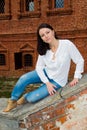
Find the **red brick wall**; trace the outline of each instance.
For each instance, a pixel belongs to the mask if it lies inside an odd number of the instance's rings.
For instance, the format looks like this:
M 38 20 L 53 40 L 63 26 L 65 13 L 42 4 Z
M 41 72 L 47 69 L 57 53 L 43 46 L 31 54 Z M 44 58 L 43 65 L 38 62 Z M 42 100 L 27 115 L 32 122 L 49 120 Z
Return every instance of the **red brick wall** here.
M 20 14 L 20 0 L 16 1 L 11 0 L 11 4 L 10 2 L 11 7 L 10 10 L 11 14 L 11 18 L 7 20 L 0 20 L 0 50 L 1 52 L 3 48 L 7 50 L 8 54 L 8 61 L 6 66 L 5 67 L 5 68 L 0 67 L 0 76 L 19 76 L 27 71 L 34 69 L 37 57 L 36 46 L 37 41 L 36 37 L 36 33 L 37 27 L 40 23 L 45 22 L 46 22 L 52 25 L 60 38 L 66 38 L 72 40 L 76 45 L 79 49 L 83 56 L 85 60 L 85 72 L 87 72 L 87 29 L 87 0 L 81 0 L 77 1 L 73 0 L 72 1 L 68 0 L 66 1 L 65 5 L 65 11 L 60 9 L 59 12 L 54 11 L 50 13 L 49 9 L 48 11 L 49 5 L 49 4 L 48 0 L 41 0 L 41 1 L 40 5 L 36 5 L 41 7 L 40 8 L 38 7 L 41 14 L 40 16 L 35 17 L 29 16 L 31 17 L 24 17 L 26 16 L 24 13 L 22 17 Z M 20 49 L 22 45 L 26 45 L 27 44 L 32 46 L 30 47 L 34 49 L 33 58 L 34 56 L 33 66 L 32 68 L 26 69 L 15 70 L 14 63 L 14 53 L 19 52 Z M 70 75 L 72 76 L 74 68 L 75 68 L 73 64 L 71 68 Z M 67 6 L 68 4 L 69 6 L 69 7 Z
M 27 116 L 24 120 L 20 120 L 19 123 L 19 127 L 22 128 L 28 128 L 30 130 L 42 130 L 40 129 L 45 130 L 71 130 L 72 128 L 72 127 L 76 129 L 77 128 L 82 128 L 81 124 L 78 123 L 78 120 L 80 123 L 80 121 L 82 122 L 82 126 L 84 124 L 84 128 L 87 128 L 86 126 L 87 122 L 87 117 L 82 117 L 82 115 L 79 115 L 79 118 L 73 121 L 73 120 L 70 119 L 74 118 L 70 115 L 69 110 L 76 111 L 76 109 L 77 109 L 75 105 L 74 101 L 79 99 L 79 97 L 83 96 L 85 93 L 87 96 L 87 89 L 79 93 L 68 98 L 64 100 L 60 103 L 54 103 L 53 105 L 51 104 L 52 105 L 44 108 L 45 109 L 40 110 L 37 112 Z M 62 128 L 60 129 L 61 126 L 63 126 L 67 129 L 62 129 Z M 65 126 L 64 124 L 67 120 L 68 123 Z M 79 106 L 79 101 L 77 105 Z M 81 121 L 82 120 L 82 119 L 83 118 L 83 119 L 85 121 Z M 78 125 L 76 127 L 76 124 L 80 124 Z M 82 102 L 84 100 L 83 98 Z M 77 110 L 78 112 L 79 110 L 79 109 Z M 87 99 L 86 100 L 87 102 Z M 81 110 L 81 107 L 80 108 Z M 77 115 L 76 116 L 77 118 Z M 71 122 L 68 122 L 69 121 Z M 85 125 L 84 123 L 85 122 Z

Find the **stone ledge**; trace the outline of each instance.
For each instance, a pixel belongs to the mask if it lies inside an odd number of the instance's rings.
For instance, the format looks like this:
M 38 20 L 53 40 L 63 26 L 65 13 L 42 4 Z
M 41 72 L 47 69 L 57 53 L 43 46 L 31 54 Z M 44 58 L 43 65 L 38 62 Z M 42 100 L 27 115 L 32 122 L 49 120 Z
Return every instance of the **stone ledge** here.
M 71 87 L 68 85 L 67 85 L 62 89 L 59 90 L 56 94 L 52 96 L 48 96 L 48 97 L 36 103 L 32 104 L 28 103 L 24 105 L 21 105 L 16 108 L 10 112 L 6 113 L 2 112 L 2 110 L 6 107 L 7 103 L 7 100 L 9 100 L 5 98 L 1 98 L 0 101 L 0 105 L 1 103 L 0 108 L 0 118 L 5 118 L 6 120 L 6 118 L 10 120 L 11 119 L 15 120 L 19 120 L 24 118 L 28 115 L 32 114 L 42 109 L 51 105 L 54 105 L 56 103 L 60 103 L 65 99 L 73 95 L 77 94 L 81 91 L 87 89 L 87 74 L 84 74 L 82 78 L 76 86 L 72 87 Z

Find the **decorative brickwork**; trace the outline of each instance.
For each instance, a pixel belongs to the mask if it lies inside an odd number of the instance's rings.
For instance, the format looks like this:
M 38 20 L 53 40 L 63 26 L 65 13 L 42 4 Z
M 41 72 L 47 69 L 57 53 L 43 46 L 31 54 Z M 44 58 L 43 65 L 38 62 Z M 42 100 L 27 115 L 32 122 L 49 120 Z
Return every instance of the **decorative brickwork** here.
M 77 1 L 73 0 L 74 1 L 69 0 L 65 0 L 62 7 L 58 6 L 57 8 L 55 4 L 58 1 L 54 0 L 33 0 L 33 2 L 34 6 L 32 11 L 28 11 L 26 8 L 26 5 L 28 9 L 28 6 L 26 0 L 19 0 L 15 1 L 9 0 L 5 0 L 5 11 L 4 13 L 0 13 L 0 20 L 1 18 L 0 25 L 0 55 L 4 54 L 5 58 L 5 64 L 1 63 L 0 64 L 0 76 L 18 77 L 24 73 L 32 70 L 36 67 L 35 66 L 37 58 L 37 53 L 36 49 L 37 43 L 36 33 L 38 25 L 43 22 L 47 22 L 53 26 L 57 34 L 61 39 L 65 38 L 69 39 L 74 42 L 82 54 L 85 60 L 85 72 L 87 72 L 87 0 L 81 0 Z M 31 58 L 32 64 L 31 63 L 26 65 L 25 63 L 29 63 L 29 61 L 27 61 L 27 57 L 25 60 L 26 55 L 28 55 L 28 53 Z M 70 73 L 70 77 L 72 77 L 75 66 L 72 64 L 71 70 Z

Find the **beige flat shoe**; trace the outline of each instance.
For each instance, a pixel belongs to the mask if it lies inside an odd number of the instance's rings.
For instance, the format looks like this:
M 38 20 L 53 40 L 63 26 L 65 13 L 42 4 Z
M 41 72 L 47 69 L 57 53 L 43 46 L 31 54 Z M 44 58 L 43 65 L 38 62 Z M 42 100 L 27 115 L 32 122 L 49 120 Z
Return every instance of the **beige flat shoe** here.
M 8 99 L 10 100 L 8 100 L 8 104 L 7 107 L 2 111 L 4 112 L 8 112 L 17 107 L 17 101 L 13 100 Z
M 17 101 L 17 105 L 21 105 L 26 103 L 26 101 L 24 97 L 23 96 Z

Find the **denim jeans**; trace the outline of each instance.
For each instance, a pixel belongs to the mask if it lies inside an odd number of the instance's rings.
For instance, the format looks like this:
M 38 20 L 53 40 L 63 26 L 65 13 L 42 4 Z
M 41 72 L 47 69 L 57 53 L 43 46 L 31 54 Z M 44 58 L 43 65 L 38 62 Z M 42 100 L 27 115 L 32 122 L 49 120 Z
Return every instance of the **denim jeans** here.
M 24 95 L 25 99 L 29 102 L 32 102 L 33 103 L 38 101 L 48 96 L 49 94 L 47 89 L 46 84 L 42 83 L 42 82 L 39 77 L 36 71 L 35 70 L 30 72 L 29 72 L 21 76 L 15 86 L 12 92 L 11 97 L 12 100 L 18 100 L 18 98 L 22 95 L 25 90 L 27 86 L 27 85 L 32 84 L 41 83 L 41 87 L 40 85 L 37 89 L 25 94 Z M 51 79 L 49 79 L 50 82 L 56 86 L 56 88 L 54 89 L 58 90 L 61 86 L 53 80 Z

